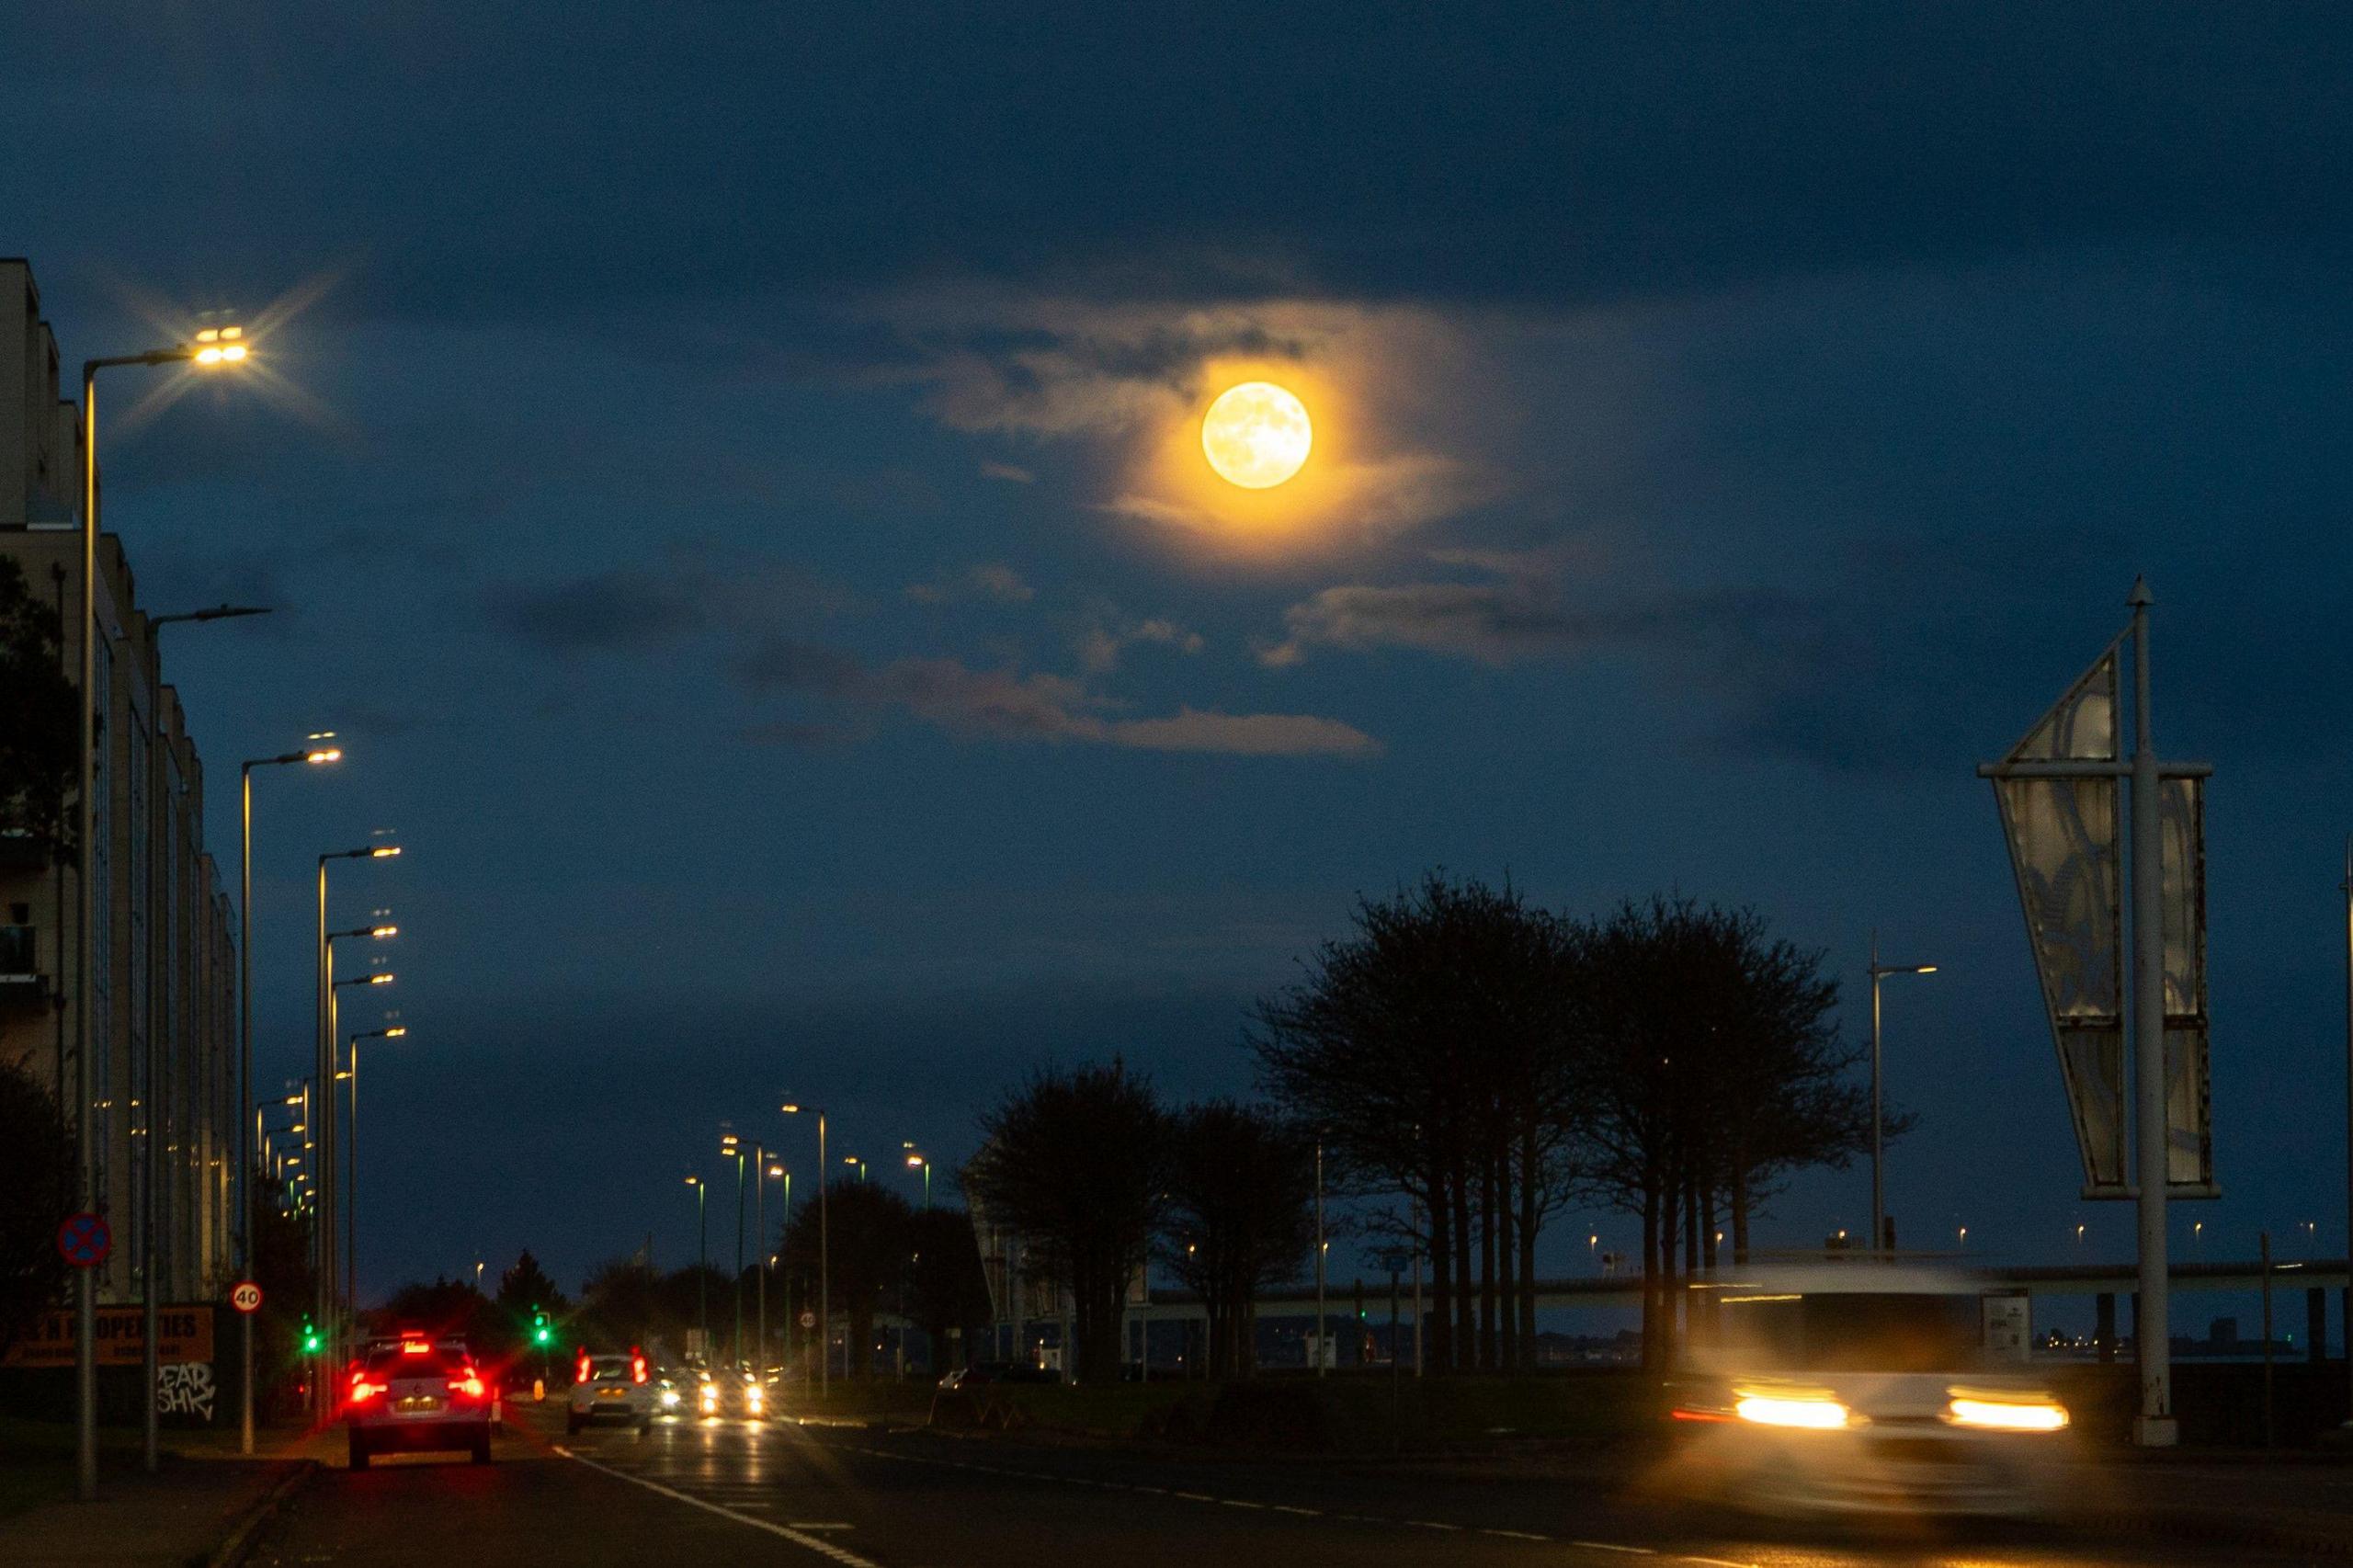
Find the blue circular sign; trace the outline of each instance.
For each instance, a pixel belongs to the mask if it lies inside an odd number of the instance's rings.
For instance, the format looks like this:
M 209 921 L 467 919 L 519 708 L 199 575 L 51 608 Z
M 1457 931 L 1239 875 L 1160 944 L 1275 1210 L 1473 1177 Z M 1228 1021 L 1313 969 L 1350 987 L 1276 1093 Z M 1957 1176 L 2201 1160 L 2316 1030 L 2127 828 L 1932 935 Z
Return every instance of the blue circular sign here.
M 56 1240 L 57 1249 L 70 1266 L 83 1268 L 93 1267 L 103 1262 L 110 1251 L 111 1241 L 109 1226 L 102 1217 L 94 1213 L 83 1212 L 69 1216 L 59 1228 Z

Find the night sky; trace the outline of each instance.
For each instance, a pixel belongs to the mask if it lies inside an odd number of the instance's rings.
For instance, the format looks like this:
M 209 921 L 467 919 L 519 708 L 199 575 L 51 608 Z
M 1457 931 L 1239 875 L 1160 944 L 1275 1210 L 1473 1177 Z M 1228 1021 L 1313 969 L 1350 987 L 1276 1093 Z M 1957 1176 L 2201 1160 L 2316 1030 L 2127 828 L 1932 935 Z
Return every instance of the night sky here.
M 2023 1260 L 2129 1254 L 2130 1210 L 2076 1202 L 2080 1175 L 1990 792 L 1972 767 L 2000 756 L 2119 628 L 2136 572 L 2154 589 L 2159 746 L 2208 760 L 2218 1203 L 2175 1210 L 2206 1257 L 2345 1245 L 2342 848 L 2353 818 L 2346 410 L 2353 404 L 2353 26 L 2336 7 L 761 6 L 749 4 L 66 6 L 6 3 L 0 251 L 30 257 L 68 361 L 153 347 L 209 309 L 242 312 L 262 358 L 243 382 L 108 384 L 107 492 L 149 608 L 268 602 L 268 620 L 176 629 L 167 657 L 210 766 L 214 849 L 233 869 L 235 764 L 333 727 L 349 749 L 335 775 L 278 769 L 257 785 L 259 1040 L 266 1084 L 309 1062 L 311 857 L 396 829 L 406 856 L 337 872 L 335 924 L 390 908 L 403 1041 L 371 1048 L 362 1102 L 362 1293 L 535 1248 L 564 1284 L 651 1234 L 665 1266 L 691 1259 L 690 1171 L 711 1173 L 722 1119 L 814 1175 L 813 1129 L 773 1114 L 783 1097 L 832 1106 L 835 1154 L 969 1153 L 976 1112 L 1035 1064 L 1121 1055 L 1176 1096 L 1247 1089 L 1243 1017 L 1370 892 L 1439 865 L 1577 912 L 1662 890 L 1755 906 L 1848 977 L 1850 1031 L 1871 926 L 1891 958 L 1943 966 L 1888 991 L 1890 1096 L 1921 1116 L 1888 1176 L 1903 1239 Z M 1207 397 L 1244 374 L 1292 385 L 1318 420 L 1310 470 L 1255 502 L 1205 476 L 1193 434 Z M 1788 1244 L 1868 1223 L 1864 1172 L 1800 1182 L 1760 1230 Z M 1583 1268 L 1587 1223 L 1568 1217 L 1544 1265 Z

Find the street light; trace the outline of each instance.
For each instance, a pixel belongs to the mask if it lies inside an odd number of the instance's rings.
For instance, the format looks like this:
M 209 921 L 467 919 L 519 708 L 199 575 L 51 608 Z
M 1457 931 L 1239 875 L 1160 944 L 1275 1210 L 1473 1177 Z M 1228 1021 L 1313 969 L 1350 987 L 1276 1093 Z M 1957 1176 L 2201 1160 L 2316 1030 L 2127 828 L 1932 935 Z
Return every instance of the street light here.
M 335 1312 L 340 1238 L 337 1226 L 338 1112 L 333 1086 L 335 1080 L 337 1015 L 332 947 L 333 937 L 327 926 L 328 867 L 333 860 L 381 860 L 401 855 L 397 845 L 377 844 L 343 851 L 321 853 L 316 859 L 316 934 L 317 994 L 316 1071 L 325 1091 L 322 1096 L 321 1181 L 317 1222 L 321 1240 L 316 1322 L 327 1338 L 328 1359 L 323 1365 L 333 1364 L 339 1345 L 340 1321 Z M 318 1380 L 318 1413 L 322 1420 L 333 1417 L 333 1396 L 324 1379 Z M 392 978 L 388 972 L 359 977 L 367 984 L 390 983 Z
M 245 760 L 241 767 L 241 866 L 239 954 L 239 1106 L 253 1103 L 252 992 L 253 919 L 252 915 L 252 780 L 255 768 L 301 764 L 319 766 L 340 761 L 342 751 L 327 743 L 335 738 L 331 732 L 313 734 L 304 748 L 270 757 Z M 240 1396 L 240 1452 L 247 1456 L 255 1451 L 254 1386 L 254 1313 L 239 1313 L 243 1373 Z M 239 1189 L 240 1193 L 239 1270 L 241 1278 L 250 1278 L 255 1263 L 251 1233 L 254 1219 L 251 1146 L 240 1149 Z
M 909 1168 L 920 1168 L 923 1176 L 924 1192 L 924 1209 L 926 1212 L 931 1205 L 931 1187 L 932 1167 L 929 1160 L 918 1153 L 909 1153 L 904 1159 Z
M 766 1290 L 767 1278 L 776 1263 L 776 1256 L 767 1251 L 764 1204 L 766 1181 L 781 1176 L 785 1180 L 786 1222 L 790 1223 L 790 1172 L 780 1164 L 770 1164 L 764 1147 L 756 1143 L 754 1166 L 759 1176 L 755 1183 L 755 1233 L 761 1256 L 766 1260 L 760 1267 L 757 1290 L 756 1353 L 759 1375 L 765 1377 L 767 1369 L 766 1329 L 767 1324 Z M 787 1310 L 790 1317 L 790 1301 L 788 1296 Z
M 357 1308 L 356 1274 L 356 1224 L 357 1197 L 356 1165 L 358 1048 L 361 1041 L 373 1039 L 393 1040 L 406 1037 L 407 1028 L 397 1025 L 354 1034 L 348 1040 L 348 1134 L 346 1143 L 346 1174 L 347 1177 L 345 1248 L 347 1297 L 356 1313 Z
M 806 1108 L 816 1117 L 818 1132 L 818 1174 L 820 1185 L 820 1311 L 818 1315 L 819 1385 L 821 1399 L 829 1392 L 830 1352 L 829 1250 L 826 1141 L 828 1117 L 825 1108 L 813 1106 Z M 794 1116 L 803 1111 L 801 1105 L 788 1102 L 779 1107 L 781 1113 Z
M 1883 1125 L 1881 1077 L 1881 983 L 1886 976 L 1905 974 L 1923 975 L 1937 972 L 1937 964 L 1883 965 L 1880 962 L 1876 929 L 1872 929 L 1869 971 L 1871 984 L 1871 1096 L 1872 1251 L 1880 1252 L 1887 1249 L 1882 1170 L 1883 1159 Z
M 239 327 L 212 327 L 198 333 L 194 341 L 134 355 L 98 358 L 85 361 L 83 378 L 83 483 L 80 600 L 77 610 L 79 733 L 76 764 L 75 841 L 79 854 L 76 874 L 77 925 L 74 997 L 76 1056 L 75 1114 L 77 1207 L 88 1212 L 98 1209 L 93 1142 L 93 984 L 95 963 L 95 755 L 98 738 L 95 703 L 97 625 L 96 582 L 100 528 L 96 381 L 101 369 L 192 362 L 208 369 L 244 361 L 249 352 Z M 76 1493 L 80 1501 L 95 1501 L 97 1494 L 96 1280 L 94 1269 L 74 1270 L 76 1450 Z M 146 1403 L 153 1403 L 152 1378 Z
M 722 1159 L 733 1159 L 738 1179 L 738 1208 L 736 1232 L 736 1254 L 733 1292 L 734 1324 L 730 1358 L 736 1367 L 742 1366 L 742 1277 L 744 1270 L 744 1240 L 745 1158 L 740 1137 L 728 1131 L 721 1139 Z
M 695 1189 L 698 1199 L 699 1231 L 699 1330 L 701 1341 L 701 1353 L 708 1368 L 710 1357 L 707 1291 L 708 1273 L 707 1248 L 707 1185 L 698 1174 L 685 1176 L 685 1183 Z

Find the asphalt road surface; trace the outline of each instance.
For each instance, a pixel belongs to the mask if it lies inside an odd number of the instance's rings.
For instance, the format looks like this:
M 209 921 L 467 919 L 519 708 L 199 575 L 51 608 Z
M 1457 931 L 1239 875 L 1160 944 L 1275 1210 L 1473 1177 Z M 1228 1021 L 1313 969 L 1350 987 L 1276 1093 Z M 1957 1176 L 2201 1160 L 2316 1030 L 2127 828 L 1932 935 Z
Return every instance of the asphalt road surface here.
M 396 1456 L 362 1473 L 329 1470 L 301 1494 L 267 1529 L 251 1561 L 273 1568 L 331 1563 L 371 1567 L 602 1568 L 607 1565 L 842 1568 L 1292 1568 L 1297 1565 L 1626 1568 L 1735 1564 L 1779 1568 L 1897 1563 L 1972 1568 L 2031 1568 L 2166 1563 L 2286 1564 L 2308 1559 L 2230 1546 L 2033 1528 L 1833 1529 L 1770 1525 L 1670 1505 L 1610 1502 L 1553 1483 L 1401 1474 L 1376 1467 L 1163 1458 L 867 1428 L 663 1422 L 643 1436 L 614 1427 L 572 1437 L 529 1427 L 501 1439 L 495 1464 L 473 1468 L 460 1456 Z

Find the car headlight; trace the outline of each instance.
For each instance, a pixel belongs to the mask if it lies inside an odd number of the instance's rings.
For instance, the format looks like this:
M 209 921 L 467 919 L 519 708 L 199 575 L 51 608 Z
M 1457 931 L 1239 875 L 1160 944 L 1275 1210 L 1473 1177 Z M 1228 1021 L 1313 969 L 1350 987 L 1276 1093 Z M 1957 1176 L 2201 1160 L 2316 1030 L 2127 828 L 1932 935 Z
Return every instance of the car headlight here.
M 676 1389 L 665 1389 L 660 1392 L 660 1403 L 664 1408 L 675 1408 L 680 1402 L 680 1396 Z
M 746 1396 L 748 1404 L 754 1409 L 758 1409 L 762 1406 L 764 1400 L 763 1391 L 757 1386 L 747 1387 Z
M 2063 1429 L 2070 1424 L 2069 1415 L 2063 1406 L 2047 1397 L 2007 1398 L 1976 1395 L 1956 1392 L 1948 1407 L 1946 1419 L 1953 1425 L 1984 1429 L 2027 1432 L 2050 1432 Z
M 1742 1421 L 1765 1426 L 1821 1430 L 1842 1429 L 1857 1422 L 1850 1409 L 1836 1398 L 1821 1394 L 1742 1391 L 1735 1398 L 1734 1412 Z

